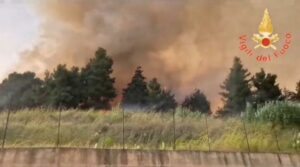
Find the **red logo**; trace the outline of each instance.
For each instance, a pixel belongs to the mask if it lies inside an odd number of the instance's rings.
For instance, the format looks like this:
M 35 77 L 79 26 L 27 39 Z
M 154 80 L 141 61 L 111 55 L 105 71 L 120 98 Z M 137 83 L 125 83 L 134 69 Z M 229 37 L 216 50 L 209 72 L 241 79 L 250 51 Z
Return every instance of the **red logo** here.
M 272 60 L 276 58 L 283 57 L 287 54 L 288 51 L 291 46 L 292 40 L 292 34 L 290 33 L 285 33 L 282 38 L 284 38 L 282 46 L 278 50 L 276 44 L 279 43 L 280 39 L 278 33 L 274 34 L 273 31 L 273 27 L 270 15 L 269 14 L 268 9 L 266 9 L 264 13 L 264 15 L 262 21 L 259 26 L 259 33 L 253 34 L 252 38 L 252 42 L 247 35 L 243 35 L 239 37 L 240 43 L 239 49 L 243 52 L 250 57 L 255 57 L 257 61 L 262 62 L 267 62 Z

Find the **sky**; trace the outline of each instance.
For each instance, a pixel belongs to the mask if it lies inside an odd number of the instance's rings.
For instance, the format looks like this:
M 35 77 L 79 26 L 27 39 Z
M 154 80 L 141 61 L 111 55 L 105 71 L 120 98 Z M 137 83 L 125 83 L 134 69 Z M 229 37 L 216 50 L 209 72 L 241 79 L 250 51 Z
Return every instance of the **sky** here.
M 5 75 L 15 69 L 14 65 L 15 67 L 20 58 L 19 53 L 27 49 L 30 49 L 38 38 L 39 32 L 39 19 L 37 15 L 29 4 L 15 1 L 13 2 L 0 0 L 0 60 L 1 64 L 0 73 L 0 80 L 7 76 Z
M 172 90 L 176 95 L 177 100 L 181 100 L 187 95 L 197 88 L 202 90 L 213 104 L 214 108 L 220 105 L 220 85 L 225 79 L 232 65 L 232 61 L 235 56 L 240 57 L 245 67 L 253 74 L 263 68 L 269 73 L 274 73 L 278 75 L 278 82 L 281 88 L 295 89 L 296 82 L 300 80 L 300 74 L 298 68 L 300 60 L 299 54 L 300 36 L 299 32 L 300 26 L 299 14 L 300 8 L 300 1 L 294 0 L 265 0 L 261 1 L 255 0 L 39 0 L 0 0 L 0 80 L 6 77 L 9 72 L 16 71 L 20 72 L 29 70 L 36 72 L 40 77 L 47 70 L 51 71 L 59 64 L 65 64 L 69 67 L 74 66 L 84 66 L 94 54 L 98 47 L 105 48 L 114 61 L 113 74 L 116 79 L 116 85 L 119 94 L 129 81 L 136 67 L 141 65 L 148 80 L 155 77 L 168 89 Z M 250 39 L 253 34 L 258 32 L 258 26 L 262 19 L 265 8 L 269 9 L 275 32 L 279 34 L 280 40 L 276 45 L 280 49 L 284 43 L 284 34 L 290 32 L 293 36 L 292 46 L 286 55 L 267 63 L 258 62 L 239 50 L 239 36 L 246 34 L 249 38 L 250 47 L 255 45 Z M 258 52 L 265 53 L 271 50 L 260 50 Z M 25 2 L 42 2 L 40 3 L 27 3 Z

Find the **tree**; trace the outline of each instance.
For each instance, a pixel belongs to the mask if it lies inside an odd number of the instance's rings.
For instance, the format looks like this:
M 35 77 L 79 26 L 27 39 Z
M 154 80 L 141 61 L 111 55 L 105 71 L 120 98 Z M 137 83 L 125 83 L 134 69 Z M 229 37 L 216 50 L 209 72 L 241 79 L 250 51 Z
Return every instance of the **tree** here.
M 90 106 L 99 109 L 108 109 L 112 106 L 110 106 L 110 102 L 116 97 L 116 91 L 114 87 L 115 79 L 116 78 L 110 77 L 113 71 L 112 69 L 113 61 L 109 56 L 108 57 L 106 52 L 103 48 L 99 48 L 96 52 L 94 58 L 90 59 L 89 63 L 86 66 L 82 71 L 82 78 L 84 94 L 85 101 L 83 102 L 88 106 Z
M 161 99 L 160 103 L 157 104 L 155 110 L 158 111 L 166 111 L 175 110 L 177 106 L 177 103 L 175 99 L 174 94 L 170 91 L 172 90 L 163 90 L 161 94 Z
M 41 80 L 35 76 L 35 73 L 31 72 L 27 72 L 23 73 L 13 73 L 9 74 L 8 78 L 3 80 L 3 81 L 0 85 L 0 107 L 1 109 L 6 108 L 14 109 L 27 108 L 37 107 L 40 103 L 39 102 L 39 91 L 42 85 L 42 80 Z
M 149 97 L 148 96 L 149 103 L 158 104 L 160 101 L 160 97 L 162 93 L 162 91 L 160 83 L 159 84 L 156 78 L 154 78 L 151 80 L 150 81 L 148 85 Z
M 300 81 L 296 83 L 296 92 L 288 90 L 289 89 L 284 88 L 282 91 L 282 96 L 279 98 L 281 98 L 288 101 L 300 101 Z
M 243 111 L 246 107 L 246 103 L 249 98 L 251 94 L 251 93 L 248 76 L 249 78 L 250 74 L 247 69 L 244 68 L 242 64 L 240 59 L 238 57 L 234 57 L 234 62 L 229 74 L 221 86 L 222 90 L 224 91 L 219 94 L 221 94 L 224 105 L 223 111 L 227 112 L 228 113 L 239 113 Z
M 279 100 L 279 98 L 281 95 L 281 91 L 278 84 L 276 84 L 276 82 L 277 76 L 274 74 L 269 74 L 271 73 L 266 74 L 264 70 L 262 68 L 261 71 L 255 74 L 253 78 L 252 76 L 252 82 L 255 89 L 253 93 L 253 98 L 256 105 L 259 104 L 263 104 L 266 102 L 270 101 Z
M 176 101 L 174 97 L 174 96 L 170 90 L 162 90 L 161 87 L 156 78 L 154 78 L 149 82 L 148 87 L 149 94 L 148 99 L 148 104 L 151 109 L 157 111 L 167 111 L 175 109 L 177 105 Z
M 196 89 L 193 93 L 185 98 L 182 104 L 182 107 L 186 108 L 192 111 L 196 111 L 206 113 L 210 113 L 210 104 L 205 95 L 198 89 Z
M 45 83 L 45 93 L 47 97 L 46 104 L 56 108 L 76 108 L 78 105 L 80 101 L 81 95 L 81 90 L 79 69 L 76 67 L 74 67 L 70 70 L 67 69 L 66 65 L 58 65 L 54 72 L 48 76 L 46 76 Z
M 289 101 L 297 101 L 297 94 L 296 93 L 285 88 L 282 90 L 282 94 L 280 98 L 281 99 L 283 99 Z
M 136 70 L 134 75 L 131 80 L 131 81 L 127 86 L 127 88 L 123 89 L 122 105 L 125 107 L 140 107 L 142 108 L 147 107 L 148 97 L 149 93 L 147 88 L 147 84 L 143 75 L 143 72 L 140 66 L 136 68 Z
M 296 98 L 295 96 L 296 100 L 300 101 L 300 80 L 298 83 L 297 81 L 296 88 Z

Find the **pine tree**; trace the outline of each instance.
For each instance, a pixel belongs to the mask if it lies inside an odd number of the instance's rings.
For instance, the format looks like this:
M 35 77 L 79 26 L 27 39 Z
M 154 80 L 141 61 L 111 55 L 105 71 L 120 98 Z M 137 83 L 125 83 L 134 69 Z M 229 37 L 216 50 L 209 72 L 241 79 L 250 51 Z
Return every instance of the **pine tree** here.
M 177 106 L 177 103 L 175 99 L 175 95 L 170 91 L 172 90 L 163 90 L 162 93 L 161 97 L 161 101 L 160 101 L 159 105 L 156 106 L 156 111 L 168 111 L 175 110 Z
M 150 105 L 154 106 L 158 104 L 159 102 L 160 104 L 162 92 L 161 86 L 158 82 L 156 78 L 151 79 L 148 85 L 148 89 L 149 93 L 148 100 L 150 104 Z
M 81 95 L 79 91 L 81 90 L 80 87 L 79 69 L 76 67 L 74 67 L 70 70 L 67 69 L 66 65 L 58 65 L 56 69 L 55 69 L 53 73 L 46 77 L 45 82 L 45 89 L 47 97 L 46 104 L 56 108 L 76 108 L 78 105 L 80 101 Z
M 240 58 L 236 57 L 235 56 L 233 65 L 228 76 L 221 86 L 223 90 L 223 92 L 219 93 L 222 95 L 222 99 L 225 105 L 224 106 L 223 111 L 226 113 L 239 113 L 243 111 L 246 107 L 246 101 L 250 98 L 251 92 L 248 78 L 250 74 L 247 69 L 244 68 L 242 64 Z
M 147 107 L 148 97 L 149 93 L 147 88 L 147 84 L 143 75 L 143 72 L 140 66 L 136 69 L 134 76 L 133 76 L 131 81 L 128 85 L 123 91 L 122 105 L 125 107 L 143 107 L 141 108 Z
M 183 104 L 182 102 L 182 107 L 185 108 L 186 108 L 192 111 L 196 111 L 206 113 L 210 113 L 210 104 L 205 95 L 198 89 L 197 89 L 190 95 L 185 98 Z
M 270 101 L 279 100 L 279 98 L 281 95 L 281 91 L 278 84 L 276 84 L 276 82 L 277 76 L 274 74 L 269 74 L 271 73 L 266 74 L 264 70 L 262 68 L 261 71 L 255 74 L 256 75 L 252 78 L 252 82 L 255 89 L 253 95 L 255 97 L 253 97 L 255 104 L 263 104 L 266 102 Z
M 114 87 L 115 80 L 116 79 L 111 77 L 111 75 L 113 71 L 112 69 L 113 61 L 110 57 L 107 56 L 107 54 L 105 50 L 101 48 L 99 48 L 96 52 L 94 58 L 90 59 L 89 63 L 86 66 L 82 71 L 82 76 L 81 78 L 83 86 L 84 94 L 85 102 L 84 100 L 85 105 L 99 109 L 108 109 L 112 106 L 110 106 L 110 102 L 116 97 L 116 91 Z
M 156 78 L 154 78 L 149 82 L 148 87 L 149 93 L 148 100 L 148 104 L 151 109 L 155 111 L 168 111 L 173 110 L 176 108 L 177 104 L 175 99 L 174 96 L 170 90 L 162 90 L 161 87 Z

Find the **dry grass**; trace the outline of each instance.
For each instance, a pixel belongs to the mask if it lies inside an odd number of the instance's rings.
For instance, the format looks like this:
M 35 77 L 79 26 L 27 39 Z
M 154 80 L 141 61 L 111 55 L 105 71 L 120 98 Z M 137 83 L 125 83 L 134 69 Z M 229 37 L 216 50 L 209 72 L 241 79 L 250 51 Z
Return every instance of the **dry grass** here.
M 122 112 L 119 108 L 108 112 L 98 111 L 88 111 L 68 110 L 62 112 L 61 123 L 60 147 L 86 147 L 109 148 L 122 148 L 123 130 Z M 5 147 L 55 147 L 57 140 L 57 132 L 59 112 L 45 109 L 36 109 L 34 110 L 24 110 L 11 113 Z M 172 113 L 149 113 L 133 111 L 127 111 L 125 114 L 125 121 L 124 134 L 125 148 L 134 149 L 172 149 L 174 136 Z M 298 151 L 293 147 L 295 133 L 299 132 L 299 127 L 272 128 L 271 123 L 255 122 L 246 122 L 246 129 L 248 133 L 248 139 L 251 151 L 260 152 L 274 152 L 279 151 L 276 142 L 276 135 L 278 136 L 280 151 L 289 152 Z M 209 135 L 211 150 L 226 151 L 247 151 L 248 149 L 242 118 L 217 118 L 207 117 Z M 177 109 L 175 117 L 176 127 L 175 126 L 176 149 L 185 150 L 208 150 L 208 139 L 205 121 L 205 116 L 198 113 L 192 113 L 181 109 Z M 3 135 L 3 131 L 6 120 L 7 112 L 1 112 L 0 117 L 0 136 L 2 141 Z

